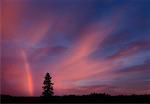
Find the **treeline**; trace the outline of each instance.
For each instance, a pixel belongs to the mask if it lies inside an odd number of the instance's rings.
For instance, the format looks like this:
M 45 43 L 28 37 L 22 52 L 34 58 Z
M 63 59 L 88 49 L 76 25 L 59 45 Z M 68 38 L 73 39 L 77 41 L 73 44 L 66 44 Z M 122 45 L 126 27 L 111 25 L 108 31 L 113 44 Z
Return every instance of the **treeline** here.
M 1 102 L 4 103 L 150 103 L 150 95 L 124 95 L 112 96 L 107 94 L 91 93 L 93 94 L 85 95 L 68 95 L 60 96 L 56 96 L 42 97 L 44 96 L 38 97 L 20 97 L 8 96 L 4 95 L 6 96 L 1 96 Z

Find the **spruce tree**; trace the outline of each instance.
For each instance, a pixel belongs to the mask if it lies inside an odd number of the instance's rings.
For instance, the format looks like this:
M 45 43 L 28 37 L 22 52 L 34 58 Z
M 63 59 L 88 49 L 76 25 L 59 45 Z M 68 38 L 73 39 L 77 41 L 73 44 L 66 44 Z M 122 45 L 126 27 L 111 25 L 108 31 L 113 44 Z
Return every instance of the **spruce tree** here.
M 53 96 L 54 92 L 53 91 L 53 84 L 51 80 L 52 78 L 49 73 L 46 73 L 44 83 L 43 81 L 44 86 L 42 87 L 44 91 L 43 91 L 42 95 L 45 97 Z

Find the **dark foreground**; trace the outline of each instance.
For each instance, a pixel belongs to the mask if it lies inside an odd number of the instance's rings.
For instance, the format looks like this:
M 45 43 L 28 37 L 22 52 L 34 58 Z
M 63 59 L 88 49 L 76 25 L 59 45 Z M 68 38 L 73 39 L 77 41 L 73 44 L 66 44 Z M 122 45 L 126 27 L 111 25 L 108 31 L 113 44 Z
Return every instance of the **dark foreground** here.
M 48 98 L 42 97 L 19 97 L 5 96 L 1 96 L 1 103 L 92 103 L 90 104 L 95 103 L 143 103 L 148 104 L 148 103 L 150 104 L 150 95 L 144 95 L 136 96 L 138 95 L 126 96 L 114 96 L 94 95 L 86 96 L 88 95 L 82 96 L 76 96 L 72 95 L 70 96 L 60 96 L 46 97 Z

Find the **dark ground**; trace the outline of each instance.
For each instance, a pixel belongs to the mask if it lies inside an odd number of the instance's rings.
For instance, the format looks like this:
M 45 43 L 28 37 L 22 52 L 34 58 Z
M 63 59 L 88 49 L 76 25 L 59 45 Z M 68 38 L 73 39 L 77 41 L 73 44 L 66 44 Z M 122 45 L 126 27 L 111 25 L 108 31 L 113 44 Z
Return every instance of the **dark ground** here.
M 124 96 L 115 96 L 103 95 L 97 94 L 93 94 L 91 95 L 77 96 L 73 95 L 65 96 L 60 96 L 46 97 L 48 98 L 44 97 L 15 97 L 3 95 L 1 97 L 1 103 L 92 103 L 90 104 L 97 103 L 137 103 L 135 104 L 139 103 L 150 104 L 150 95 L 140 95 L 136 96 L 138 95 Z

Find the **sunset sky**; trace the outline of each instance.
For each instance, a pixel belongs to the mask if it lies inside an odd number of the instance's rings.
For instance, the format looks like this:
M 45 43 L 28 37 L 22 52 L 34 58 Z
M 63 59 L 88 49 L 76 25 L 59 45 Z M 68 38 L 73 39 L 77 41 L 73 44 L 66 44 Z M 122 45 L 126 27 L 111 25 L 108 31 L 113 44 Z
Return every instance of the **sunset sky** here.
M 1 7 L 2 13 L 0 13 L 1 22 L 2 29 L 0 29 L 1 37 L 0 45 L 1 49 L 1 89 L 0 93 L 5 94 L 19 96 L 40 96 L 42 92 L 42 86 L 46 72 L 50 73 L 52 77 L 52 81 L 54 82 L 54 91 L 55 95 L 74 94 L 88 94 L 93 92 L 102 93 L 107 93 L 112 95 L 125 94 L 150 94 L 150 0 L 3 0 L 1 3 Z

